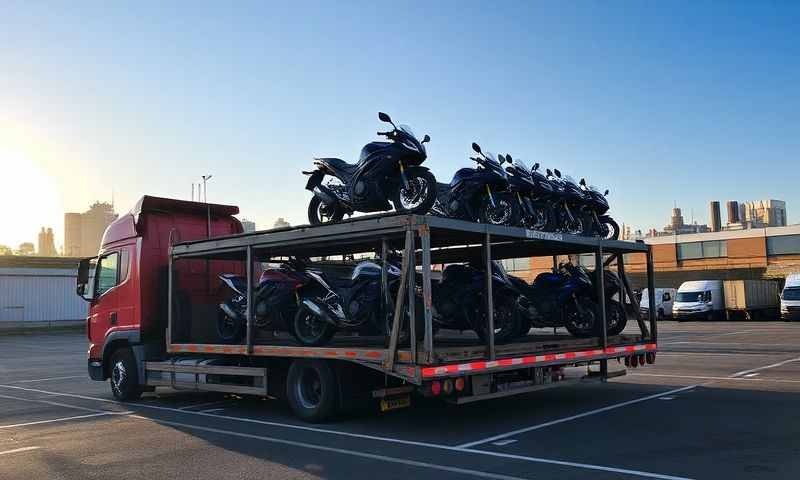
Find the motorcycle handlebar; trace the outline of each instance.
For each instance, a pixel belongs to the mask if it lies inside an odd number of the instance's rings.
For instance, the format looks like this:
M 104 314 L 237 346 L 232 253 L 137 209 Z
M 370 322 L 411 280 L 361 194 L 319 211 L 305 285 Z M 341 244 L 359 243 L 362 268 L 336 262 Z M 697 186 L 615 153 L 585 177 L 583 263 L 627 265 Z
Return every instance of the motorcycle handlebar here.
M 376 134 L 380 136 L 384 136 L 388 137 L 392 135 L 393 131 L 381 132 L 380 131 Z

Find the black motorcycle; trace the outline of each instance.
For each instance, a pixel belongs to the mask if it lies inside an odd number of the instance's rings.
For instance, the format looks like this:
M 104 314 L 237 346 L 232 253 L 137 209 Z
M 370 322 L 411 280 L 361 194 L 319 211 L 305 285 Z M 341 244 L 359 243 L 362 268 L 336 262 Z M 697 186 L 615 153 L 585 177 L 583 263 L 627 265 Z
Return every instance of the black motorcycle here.
M 437 328 L 460 330 L 473 329 L 482 341 L 486 342 L 489 330 L 485 304 L 485 269 L 475 264 L 451 264 L 444 269 L 441 282 L 433 284 L 433 320 Z M 521 320 L 517 306 L 517 298 L 520 294 L 499 262 L 492 262 L 492 287 L 494 334 L 496 343 L 502 343 L 512 340 L 520 329 L 519 324 Z
M 547 179 L 553 187 L 553 222 L 552 226 L 553 230 L 574 235 L 584 235 L 586 230 L 584 227 L 584 221 L 581 209 L 586 205 L 586 197 L 582 189 L 576 181 L 571 176 L 566 176 L 562 177 L 561 172 L 557 169 L 551 170 L 547 169 Z
M 288 261 L 275 268 L 264 269 L 253 292 L 254 305 L 252 313 L 254 326 L 261 329 L 288 330 L 296 310 L 295 296 L 297 291 L 310 282 L 310 278 L 304 273 L 306 262 L 290 256 Z M 222 342 L 233 343 L 240 341 L 246 330 L 247 282 L 245 277 L 233 274 L 220 274 L 219 278 L 232 292 L 231 298 L 219 304 L 219 312 L 216 324 L 217 333 Z
M 585 179 L 581 179 L 580 185 L 585 194 L 586 200 L 586 206 L 585 210 L 589 217 L 589 224 L 592 228 L 586 234 L 593 236 L 597 235 L 602 238 L 615 240 L 619 238 L 620 230 L 619 226 L 614 219 L 606 214 L 610 208 L 606 197 L 610 191 L 601 192 L 595 186 L 587 185 Z
M 437 183 L 437 198 L 432 208 L 432 212 L 441 216 L 498 225 L 515 225 L 519 222 L 520 212 L 519 205 L 508 190 L 508 175 L 501 165 L 490 152 L 483 153 L 479 145 L 473 143 L 472 148 L 479 155 L 470 158 L 478 164 L 477 168 L 462 168 L 457 171 L 449 184 Z
M 547 230 L 552 221 L 552 209 L 549 202 L 553 192 L 553 188 L 543 175 L 537 172 L 538 162 L 532 170 L 521 160 L 512 158 L 508 153 L 504 158 L 500 156 L 501 160 L 505 160 L 508 177 L 509 189 L 519 206 L 521 214 L 521 226 L 534 230 Z
M 346 275 L 316 266 L 308 269 L 306 273 L 313 281 L 304 288 L 300 294 L 300 303 L 292 325 L 292 333 L 298 342 L 306 346 L 320 346 L 328 343 L 338 330 L 361 330 L 372 332 L 388 333 L 391 329 L 393 311 L 382 308 L 383 302 L 381 298 L 381 264 L 371 260 L 364 260 L 352 267 L 345 268 Z M 399 257 L 391 257 L 386 262 L 388 286 L 390 299 L 395 299 L 398 291 L 401 277 Z M 423 334 L 421 323 L 424 319 L 421 312 L 416 315 L 416 333 Z M 400 317 L 407 323 L 407 306 Z M 422 304 L 418 300 L 417 307 Z
M 311 224 L 340 221 L 346 215 L 351 215 L 355 212 L 375 212 L 391 210 L 390 199 L 396 211 L 422 214 L 426 214 L 436 200 L 436 180 L 432 173 L 421 165 L 427 157 L 425 144 L 431 140 L 427 134 L 420 142 L 409 127 L 404 125 L 395 126 L 388 114 L 380 112 L 379 119 L 392 125 L 391 131 L 377 133 L 391 141 L 369 143 L 363 147 L 357 164 L 351 164 L 337 158 L 317 158 L 314 163 L 318 169 L 311 171 L 302 171 L 306 175 L 310 175 L 306 188 L 314 193 L 308 207 L 308 217 Z M 327 174 L 338 180 L 323 185 L 322 181 Z
M 548 272 L 539 274 L 531 285 L 516 277 L 510 277 L 512 281 L 522 293 L 518 305 L 526 321 L 521 323 L 519 334 L 526 334 L 530 328 L 565 327 L 574 337 L 591 337 L 597 335 L 598 317 L 598 308 L 593 289 L 594 285 L 591 277 L 585 270 L 576 268 L 569 264 L 562 264 L 556 272 Z
M 622 291 L 622 283 L 618 275 L 613 272 L 608 270 L 604 270 L 604 290 L 606 310 L 606 328 L 607 336 L 617 335 L 621 333 L 626 326 L 628 320 L 628 316 L 623 304 L 613 298 Z M 592 283 L 594 292 L 593 298 L 597 301 L 597 275 L 593 274 L 588 274 L 583 267 L 573 267 L 583 269 L 586 275 L 590 275 L 592 279 Z

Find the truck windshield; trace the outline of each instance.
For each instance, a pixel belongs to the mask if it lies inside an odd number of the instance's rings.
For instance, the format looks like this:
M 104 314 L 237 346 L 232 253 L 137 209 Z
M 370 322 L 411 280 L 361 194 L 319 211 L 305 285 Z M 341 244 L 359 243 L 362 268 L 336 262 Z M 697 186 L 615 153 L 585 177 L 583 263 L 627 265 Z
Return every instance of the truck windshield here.
M 800 300 L 800 287 L 790 287 L 783 290 L 783 300 Z
M 676 298 L 676 302 L 695 302 L 702 301 L 704 292 L 678 292 Z

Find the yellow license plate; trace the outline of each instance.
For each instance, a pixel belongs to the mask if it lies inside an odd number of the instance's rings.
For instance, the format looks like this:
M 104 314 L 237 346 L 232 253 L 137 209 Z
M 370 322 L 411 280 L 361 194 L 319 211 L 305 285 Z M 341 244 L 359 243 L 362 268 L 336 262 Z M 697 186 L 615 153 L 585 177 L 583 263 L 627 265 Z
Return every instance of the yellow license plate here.
M 397 409 L 409 407 L 410 405 L 410 396 L 406 396 L 404 397 L 400 397 L 388 399 L 382 399 L 380 403 L 381 403 L 381 411 L 384 412 Z

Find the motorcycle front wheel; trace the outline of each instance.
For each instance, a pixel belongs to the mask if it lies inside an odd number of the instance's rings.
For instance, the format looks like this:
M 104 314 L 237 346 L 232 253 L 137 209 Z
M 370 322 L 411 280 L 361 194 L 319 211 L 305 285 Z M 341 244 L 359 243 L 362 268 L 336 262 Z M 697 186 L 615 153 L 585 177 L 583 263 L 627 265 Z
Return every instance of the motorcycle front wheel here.
M 551 222 L 550 218 L 549 207 L 543 204 L 532 204 L 530 207 L 530 212 L 526 216 L 524 224 L 526 228 L 539 231 L 544 231 L 548 230 L 548 227 Z
M 521 214 L 519 204 L 513 200 L 512 196 L 505 192 L 493 193 L 494 204 L 488 197 L 484 198 L 481 204 L 479 212 L 479 222 L 496 225 L 514 226 L 519 224 Z
M 420 169 L 409 169 L 406 173 L 408 187 L 401 182 L 392 199 L 396 211 L 399 212 L 417 214 L 426 214 L 431 208 L 436 200 L 437 189 L 435 176 L 429 171 Z
M 624 329 L 627 323 L 627 314 L 624 307 L 620 302 L 613 300 L 607 300 L 606 313 L 607 336 L 619 335 Z
M 515 303 L 512 299 L 504 297 L 498 297 L 494 306 L 493 318 L 495 343 L 498 344 L 506 343 L 514 339 L 521 331 L 520 324 L 522 320 L 520 313 Z M 485 343 L 488 341 L 488 319 L 485 312 L 485 306 L 481 305 L 478 309 L 479 311 L 473 314 L 474 322 L 473 328 L 480 339 Z
M 597 304 L 592 300 L 586 297 L 582 297 L 575 300 L 568 301 L 564 307 L 563 315 L 566 329 L 574 336 L 578 338 L 592 337 L 596 334 L 597 318 Z
M 308 210 L 308 218 L 311 225 L 317 225 L 325 223 L 340 222 L 345 215 L 340 206 L 329 206 L 324 203 L 316 196 L 314 196 L 309 203 Z
M 216 328 L 218 336 L 222 341 L 224 343 L 237 343 L 241 340 L 242 332 L 242 321 L 230 317 L 221 310 L 218 313 L 216 324 Z
M 336 333 L 336 328 L 331 324 L 321 319 L 305 306 L 301 306 L 295 315 L 292 325 L 291 332 L 299 343 L 308 347 L 317 347 L 327 344 Z
M 614 219 L 606 215 L 598 217 L 601 223 L 600 229 L 601 235 L 604 239 L 609 240 L 618 240 L 620 232 L 620 228 Z

